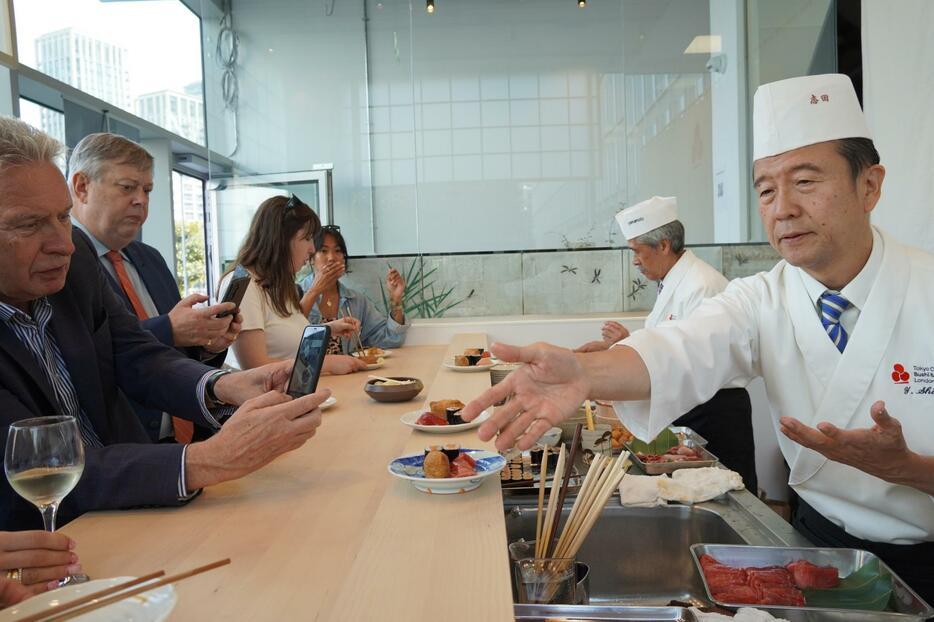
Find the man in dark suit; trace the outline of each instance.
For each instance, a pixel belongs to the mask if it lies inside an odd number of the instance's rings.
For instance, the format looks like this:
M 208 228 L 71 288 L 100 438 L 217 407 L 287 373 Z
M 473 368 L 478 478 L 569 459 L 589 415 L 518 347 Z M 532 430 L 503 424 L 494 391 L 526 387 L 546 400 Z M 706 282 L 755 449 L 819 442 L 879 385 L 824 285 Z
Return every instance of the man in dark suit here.
M 69 182 L 74 204 L 73 215 L 76 225 L 85 233 L 107 276 L 108 283 L 124 301 L 128 309 L 140 318 L 143 327 L 151 332 L 163 343 L 177 348 L 189 358 L 218 368 L 223 364 L 228 346 L 239 333 L 239 324 L 231 324 L 230 319 L 215 316 L 225 308 L 220 305 L 197 308 L 193 306 L 207 301 L 209 297 L 196 293 L 181 299 L 175 279 L 159 250 L 136 239 L 148 216 L 149 195 L 153 187 L 153 158 L 144 148 L 129 139 L 110 133 L 94 133 L 83 138 L 73 150 L 69 162 Z M 190 423 L 180 419 L 172 419 L 161 412 L 133 404 L 151 438 L 156 441 L 173 436 L 180 442 L 206 438 L 211 432 L 204 428 L 193 429 Z
M 191 499 L 202 487 L 241 477 L 302 444 L 313 435 L 320 422 L 319 404 L 330 395 L 326 390 L 294 400 L 280 392 L 288 376 L 288 365 L 277 364 L 232 374 L 189 359 L 154 338 L 107 285 L 99 263 L 86 244 L 74 242 L 70 214 L 72 202 L 66 182 L 54 163 L 63 148 L 57 141 L 18 120 L 0 117 L 0 446 L 5 444 L 9 423 L 27 418 L 56 414 L 76 417 L 86 449 L 85 472 L 59 508 L 62 522 L 88 511 L 151 505 L 179 505 Z M 220 430 L 208 440 L 190 444 L 152 444 L 126 398 Z M 0 530 L 41 527 L 40 512 L 17 495 L 5 479 L 0 484 Z M 220 427 L 224 405 L 244 404 Z

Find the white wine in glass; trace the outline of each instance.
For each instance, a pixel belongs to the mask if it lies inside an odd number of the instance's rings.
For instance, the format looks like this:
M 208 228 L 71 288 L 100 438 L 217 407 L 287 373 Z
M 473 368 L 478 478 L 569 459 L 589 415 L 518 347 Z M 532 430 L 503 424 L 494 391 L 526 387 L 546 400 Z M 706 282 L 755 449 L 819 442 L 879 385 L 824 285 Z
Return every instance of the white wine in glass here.
M 84 448 L 76 420 L 69 416 L 50 416 L 22 420 L 11 424 L 8 431 L 4 462 L 6 476 L 11 486 L 20 496 L 34 504 L 40 510 L 46 531 L 54 532 L 57 512 L 60 503 L 71 491 L 80 479 L 84 466 Z M 65 579 L 62 584 L 86 581 L 87 577 L 83 575 L 74 575 Z

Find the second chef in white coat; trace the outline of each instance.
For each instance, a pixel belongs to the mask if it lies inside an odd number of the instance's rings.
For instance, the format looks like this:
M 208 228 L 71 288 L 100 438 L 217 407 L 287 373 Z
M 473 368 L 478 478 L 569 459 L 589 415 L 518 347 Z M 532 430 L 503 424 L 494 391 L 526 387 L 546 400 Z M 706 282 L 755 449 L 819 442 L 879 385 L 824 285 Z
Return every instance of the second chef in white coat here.
M 685 228 L 678 218 L 676 198 L 655 196 L 620 212 L 615 216 L 633 254 L 633 264 L 647 278 L 658 283 L 658 293 L 654 306 L 645 321 L 645 328 L 655 328 L 663 323 L 685 319 L 706 299 L 721 293 L 729 283 L 723 275 L 684 246 Z M 742 475 L 744 484 L 753 494 L 757 494 L 757 481 L 751 404 L 745 380 L 738 379 L 726 385 L 705 402 L 685 410 L 683 415 L 673 421 L 673 425 L 690 427 L 709 441 L 707 448 L 726 466 Z M 608 322 L 604 327 L 604 340 L 586 344 L 576 351 L 591 351 L 604 350 L 629 333 L 616 322 Z M 606 340 L 607 332 L 614 332 L 614 324 L 626 333 Z M 626 408 L 622 402 L 617 408 Z

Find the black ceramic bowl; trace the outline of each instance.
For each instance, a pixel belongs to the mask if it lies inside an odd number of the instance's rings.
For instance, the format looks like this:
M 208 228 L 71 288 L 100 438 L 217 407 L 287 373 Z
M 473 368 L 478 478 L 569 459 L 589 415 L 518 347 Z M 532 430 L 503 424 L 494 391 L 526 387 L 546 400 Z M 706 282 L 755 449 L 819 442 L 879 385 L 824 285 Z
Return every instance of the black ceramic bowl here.
M 411 400 L 419 394 L 423 388 L 422 382 L 418 378 L 404 377 L 388 377 L 394 380 L 404 381 L 411 380 L 415 382 L 401 385 L 378 384 L 380 381 L 373 379 L 369 380 L 364 386 L 364 391 L 373 399 L 380 402 L 399 402 Z

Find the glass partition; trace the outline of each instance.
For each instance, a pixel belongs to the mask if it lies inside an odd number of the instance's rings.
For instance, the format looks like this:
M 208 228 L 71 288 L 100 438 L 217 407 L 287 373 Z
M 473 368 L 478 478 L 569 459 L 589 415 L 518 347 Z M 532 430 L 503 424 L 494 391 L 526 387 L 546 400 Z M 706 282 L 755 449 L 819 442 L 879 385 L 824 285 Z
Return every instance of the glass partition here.
M 418 0 L 307 3 L 303 0 L 217 2 L 201 0 L 209 149 L 215 159 L 212 183 L 228 185 L 243 177 L 290 174 L 326 166 L 332 170 L 333 219 L 347 239 L 351 262 L 347 282 L 381 304 L 380 285 L 390 264 L 413 281 L 410 312 L 424 316 L 615 312 L 651 308 L 655 288 L 636 271 L 613 217 L 619 210 L 655 194 L 677 196 L 689 243 L 714 266 L 732 277 L 771 266 L 776 258 L 770 249 L 746 244 L 763 239 L 749 182 L 749 117 L 752 92 L 761 81 L 833 68 L 832 0 L 802 2 L 783 8 L 758 0 L 622 0 L 588 3 L 584 9 L 566 0 L 506 3 L 499 0 L 436 1 L 433 14 Z M 226 249 L 243 237 L 251 213 L 265 195 L 256 194 L 228 206 L 216 200 L 219 244 Z M 786 47 L 808 63 L 781 61 Z M 803 38 L 799 26 L 818 32 Z

